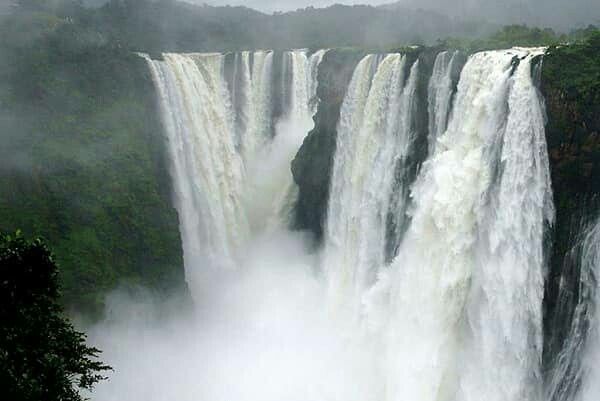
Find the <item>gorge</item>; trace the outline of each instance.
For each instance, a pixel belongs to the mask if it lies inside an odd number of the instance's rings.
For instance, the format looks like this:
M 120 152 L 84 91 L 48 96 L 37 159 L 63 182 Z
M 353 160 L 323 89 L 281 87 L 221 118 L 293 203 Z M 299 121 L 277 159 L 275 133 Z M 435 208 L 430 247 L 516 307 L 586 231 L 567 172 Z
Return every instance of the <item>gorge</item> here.
M 120 375 L 99 387 L 95 400 L 142 399 L 279 400 L 283 399 L 382 400 L 593 400 L 596 368 L 584 355 L 596 355 L 595 270 L 598 266 L 599 245 L 593 209 L 583 211 L 573 237 L 572 251 L 557 263 L 572 266 L 553 271 L 551 235 L 556 226 L 553 184 L 546 130 L 546 107 L 543 94 L 544 48 L 517 48 L 464 54 L 453 50 L 410 49 L 381 55 L 339 49 L 181 54 L 169 53 L 156 60 L 144 55 L 156 88 L 182 240 L 187 282 L 195 306 L 157 326 L 147 305 L 117 298 L 109 307 L 115 314 L 90 331 Z M 546 298 L 555 275 L 563 275 L 551 306 Z
M 0 9 L 0 298 L 0 383 L 8 399 L 62 401 L 283 401 L 595 401 L 599 398 L 600 322 L 600 51 L 599 8 L 593 0 L 532 0 L 499 2 L 480 0 L 399 2 L 377 5 L 379 0 L 322 6 L 330 0 L 252 0 L 259 10 L 231 5 L 231 0 L 80 0 L 12 0 Z

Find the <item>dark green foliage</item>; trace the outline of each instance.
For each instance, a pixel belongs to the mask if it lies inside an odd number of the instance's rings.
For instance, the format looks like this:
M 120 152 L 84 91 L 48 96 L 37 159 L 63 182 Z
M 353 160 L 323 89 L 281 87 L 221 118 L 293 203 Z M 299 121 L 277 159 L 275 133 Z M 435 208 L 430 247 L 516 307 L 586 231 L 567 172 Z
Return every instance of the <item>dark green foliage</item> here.
M 545 301 L 545 326 L 546 330 L 545 353 L 546 364 L 560 350 L 574 312 L 575 303 L 557 309 L 558 293 L 572 292 L 574 300 L 578 298 L 579 282 L 577 269 L 567 270 L 569 253 L 575 244 L 581 223 L 600 214 L 600 126 L 600 31 L 592 28 L 572 33 L 574 40 L 570 45 L 551 47 L 543 61 L 541 86 L 546 102 L 548 121 L 546 131 L 556 211 L 556 219 Z M 560 321 L 565 325 L 560 329 Z
M 438 41 L 439 46 L 446 48 L 460 49 L 468 53 L 472 53 L 477 51 L 510 48 L 516 46 L 530 47 L 535 46 L 547 46 L 554 45 L 568 39 L 565 35 L 558 35 L 551 29 L 544 29 L 522 25 L 510 25 L 502 28 L 490 36 L 483 38 L 450 38 Z
M 600 29 L 592 29 L 591 27 L 584 31 L 586 36 L 582 37 L 580 32 L 575 35 L 579 40 L 566 46 L 554 46 L 549 49 L 545 58 L 543 73 L 545 81 L 551 82 L 553 90 L 561 91 L 566 96 L 566 100 L 575 101 L 579 112 L 591 112 L 590 107 L 600 103 L 600 93 L 597 89 L 600 85 Z
M 10 231 L 21 229 L 29 236 L 45 236 L 53 248 L 62 267 L 63 301 L 71 308 L 86 312 L 101 312 L 104 295 L 120 283 L 145 286 L 162 293 L 184 285 L 183 266 L 177 216 L 170 203 L 170 183 L 165 162 L 163 138 L 155 103 L 154 88 L 145 63 L 141 58 L 107 39 L 101 32 L 89 27 L 90 12 L 75 5 L 53 14 L 19 12 L 0 27 L 0 132 L 2 136 L 0 151 L 0 230 Z M 25 29 L 28 35 L 21 37 L 20 30 Z
M 100 350 L 86 345 L 84 335 L 76 331 L 64 316 L 59 302 L 58 269 L 49 250 L 41 240 L 26 241 L 18 232 L 16 236 L 0 235 L 0 384 L 3 399 L 13 401 L 77 401 L 82 400 L 78 388 L 90 390 L 99 381 L 103 379 L 102 373 L 110 368 L 96 359 Z

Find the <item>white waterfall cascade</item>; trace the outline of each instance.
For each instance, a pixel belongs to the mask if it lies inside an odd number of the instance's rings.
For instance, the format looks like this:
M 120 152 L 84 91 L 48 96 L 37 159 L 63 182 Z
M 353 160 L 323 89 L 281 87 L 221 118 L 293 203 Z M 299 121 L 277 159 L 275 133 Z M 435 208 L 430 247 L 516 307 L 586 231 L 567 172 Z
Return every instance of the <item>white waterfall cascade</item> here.
M 165 127 L 173 180 L 175 204 L 179 214 L 187 279 L 192 287 L 196 286 L 197 275 L 195 266 L 232 267 L 235 260 L 235 250 L 245 242 L 249 234 L 249 228 L 243 203 L 244 185 L 244 167 L 242 159 L 236 149 L 231 118 L 229 96 L 223 77 L 223 54 L 164 54 L 164 61 L 148 60 L 158 93 L 163 123 Z
M 402 173 L 425 139 L 420 122 L 424 64 L 402 54 L 368 55 L 357 65 L 341 108 L 321 261 L 307 250 L 301 236 L 283 229 L 269 237 L 269 226 L 283 227 L 296 198 L 289 163 L 312 125 L 318 66 L 326 52 L 285 51 L 280 71 L 274 71 L 279 53 L 263 51 L 228 54 L 165 54 L 163 60 L 148 60 L 157 89 L 167 141 L 184 249 L 187 280 L 199 306 L 192 317 L 182 313 L 166 325 L 138 323 L 139 313 L 121 323 L 99 329 L 108 361 L 120 374 L 99 387 L 98 400 L 176 400 L 253 401 L 259 400 L 412 401 L 543 401 L 541 377 L 543 268 L 543 234 L 554 215 L 546 149 L 542 101 L 531 77 L 532 64 L 544 49 L 514 49 L 473 54 L 464 66 L 456 90 L 448 78 L 453 54 L 440 55 L 427 92 L 435 143 L 412 183 Z M 595 372 L 590 368 L 582 401 L 594 400 Z M 204 270 L 226 271 L 244 266 L 233 274 L 202 276 Z M 385 248 L 391 238 L 397 243 L 392 257 Z M 282 94 L 286 104 L 280 108 L 273 102 Z M 590 340 L 590 356 L 600 349 Z M 317 264 L 323 267 L 323 277 L 316 276 Z M 594 245 L 588 255 L 599 254 Z M 389 229 L 404 226 L 401 233 Z M 597 256 L 587 258 L 597 265 Z
M 458 56 L 458 52 L 453 52 L 445 51 L 438 54 L 435 60 L 432 75 L 429 82 L 428 89 L 428 99 L 429 129 L 428 144 L 429 154 L 433 154 L 437 139 L 446 131 L 449 116 L 454 84 L 452 80 L 452 75 Z
M 240 133 L 241 141 L 241 152 L 245 160 L 246 165 L 254 162 L 257 156 L 257 152 L 261 149 L 270 141 L 272 134 L 272 124 L 271 120 L 272 108 L 272 101 L 271 97 L 272 87 L 272 83 L 273 53 L 263 51 L 252 53 L 246 51 L 242 53 L 243 78 L 245 82 L 245 89 L 249 88 L 249 93 L 245 93 L 245 102 L 240 111 L 241 117 L 248 120 L 244 122 L 246 127 L 246 131 Z M 252 56 L 252 64 L 249 62 Z
M 324 261 L 323 262 L 329 284 L 330 306 L 344 309 L 354 317 L 360 314 L 360 296 L 375 280 L 376 271 L 385 261 L 387 221 L 394 183 L 396 167 L 408 154 L 412 140 L 411 117 L 413 113 L 414 98 L 419 70 L 419 61 L 415 62 L 410 70 L 409 78 L 405 80 L 406 57 L 399 54 L 389 54 L 380 63 L 376 55 L 368 55 L 358 64 L 342 107 L 338 131 L 337 149 L 334 159 L 332 178 L 332 196 L 329 204 Z
M 544 125 L 543 101 L 532 80 L 532 60 L 543 53 L 545 49 L 517 50 L 513 53 L 521 60 L 509 81 L 506 115 L 498 126 L 496 136 L 487 137 L 490 150 L 483 155 L 498 164 L 485 198 L 487 203 L 479 206 L 475 267 L 472 272 L 471 287 L 467 308 L 468 342 L 465 372 L 461 381 L 459 399 L 467 401 L 480 399 L 482 392 L 489 401 L 540 400 L 542 396 L 541 361 L 543 346 L 542 308 L 544 288 L 544 229 L 554 223 L 554 210 Z M 496 52 L 490 57 L 494 60 L 507 62 L 506 58 L 514 52 Z
M 397 256 L 389 268 L 370 263 L 380 260 L 381 220 L 364 218 L 364 213 L 373 209 L 364 200 L 376 196 L 380 205 L 388 199 L 384 191 L 373 191 L 364 183 L 375 165 L 368 140 L 359 146 L 363 127 L 372 128 L 381 136 L 382 118 L 387 117 L 385 101 L 374 105 L 382 78 L 393 61 L 390 55 L 379 67 L 370 90 L 368 76 L 374 57 L 368 57 L 358 65 L 342 110 L 333 178 L 328 220 L 327 247 L 337 249 L 338 263 L 326 262 L 330 284 L 335 290 L 349 287 L 354 298 L 346 304 L 355 309 L 363 303 L 369 329 L 382 335 L 386 400 L 441 401 L 451 399 L 469 401 L 483 398 L 497 401 L 540 400 L 540 380 L 543 277 L 542 241 L 545 224 L 554 221 L 541 100 L 532 81 L 531 62 L 544 49 L 513 49 L 505 51 L 484 52 L 471 56 L 462 72 L 451 120 L 446 131 L 439 139 L 434 153 L 423 166 L 412 190 L 412 222 L 402 241 Z M 380 279 L 365 296 L 364 289 L 377 271 Z M 365 231 L 369 240 L 378 239 L 379 243 L 360 242 Z M 349 164 L 338 170 L 341 161 Z
M 262 222 L 267 221 L 267 229 L 289 225 L 297 196 L 298 190 L 291 174 L 290 167 L 292 161 L 307 134 L 314 126 L 313 118 L 318 104 L 317 93 L 317 80 L 318 68 L 327 50 L 321 50 L 308 57 L 306 50 L 296 50 L 283 53 L 284 70 L 291 76 L 289 84 L 285 87 L 284 96 L 289 93 L 289 103 L 275 126 L 276 136 L 270 145 L 264 149 L 263 153 L 255 165 L 251 167 L 251 181 L 254 188 L 254 193 L 251 197 L 250 210 L 259 215 L 252 220 Z M 270 193 L 273 201 L 265 203 L 259 194 Z
M 275 220 L 275 224 L 284 224 L 287 216 L 275 218 L 284 214 L 285 205 L 294 203 L 294 193 L 290 194 L 293 183 L 289 166 L 290 162 L 312 124 L 311 102 L 316 96 L 315 76 L 325 51 L 320 51 L 308 58 L 305 51 L 286 52 L 285 56 L 293 60 L 291 87 L 293 98 L 290 109 L 284 110 L 283 124 L 272 122 L 273 62 L 273 51 L 235 53 L 231 91 L 225 73 L 225 54 L 164 54 L 162 61 L 147 59 L 157 89 L 163 121 L 167 135 L 176 206 L 179 212 L 187 279 L 192 288 L 206 266 L 217 268 L 236 266 L 238 250 L 247 243 L 251 231 L 261 230 L 270 221 Z

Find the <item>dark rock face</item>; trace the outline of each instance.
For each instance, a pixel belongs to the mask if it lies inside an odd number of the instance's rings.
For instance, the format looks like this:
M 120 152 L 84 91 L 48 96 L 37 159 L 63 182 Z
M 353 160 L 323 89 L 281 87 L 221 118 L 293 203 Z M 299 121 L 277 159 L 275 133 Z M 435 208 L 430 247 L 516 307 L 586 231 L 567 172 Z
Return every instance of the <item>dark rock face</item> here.
M 548 121 L 546 129 L 556 213 L 556 219 L 551 238 L 552 242 L 544 303 L 544 317 L 545 338 L 544 361 L 547 372 L 552 366 L 553 360 L 561 349 L 568 334 L 579 295 L 579 262 L 572 260 L 571 255 L 583 226 L 600 213 L 600 74 L 600 46 L 591 43 L 560 48 L 551 48 L 543 61 L 541 87 L 546 103 Z
M 300 190 L 296 209 L 294 228 L 313 232 L 318 240 L 323 236 L 323 223 L 327 209 L 327 204 L 329 196 L 330 179 L 336 143 L 337 127 L 341 106 L 356 65 L 365 54 L 361 51 L 351 50 L 331 50 L 325 55 L 319 70 L 318 81 L 318 95 L 321 100 L 315 118 L 315 127 L 307 136 L 292 163 L 292 172 L 294 179 Z

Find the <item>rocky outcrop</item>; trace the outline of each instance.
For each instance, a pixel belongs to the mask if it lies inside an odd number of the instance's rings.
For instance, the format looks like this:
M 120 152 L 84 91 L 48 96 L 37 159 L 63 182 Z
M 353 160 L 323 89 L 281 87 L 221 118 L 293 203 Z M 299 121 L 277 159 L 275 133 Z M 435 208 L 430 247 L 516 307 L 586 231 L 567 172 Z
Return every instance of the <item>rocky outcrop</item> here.
M 321 101 L 314 119 L 315 127 L 307 136 L 292 163 L 292 171 L 294 179 L 299 188 L 299 196 L 296 208 L 295 228 L 313 232 L 318 240 L 323 234 L 323 223 L 326 212 L 329 193 L 329 183 L 335 150 L 337 133 L 336 129 L 342 103 L 355 67 L 365 53 L 357 50 L 331 50 L 325 56 L 319 70 L 318 81 L 319 79 L 318 96 Z

